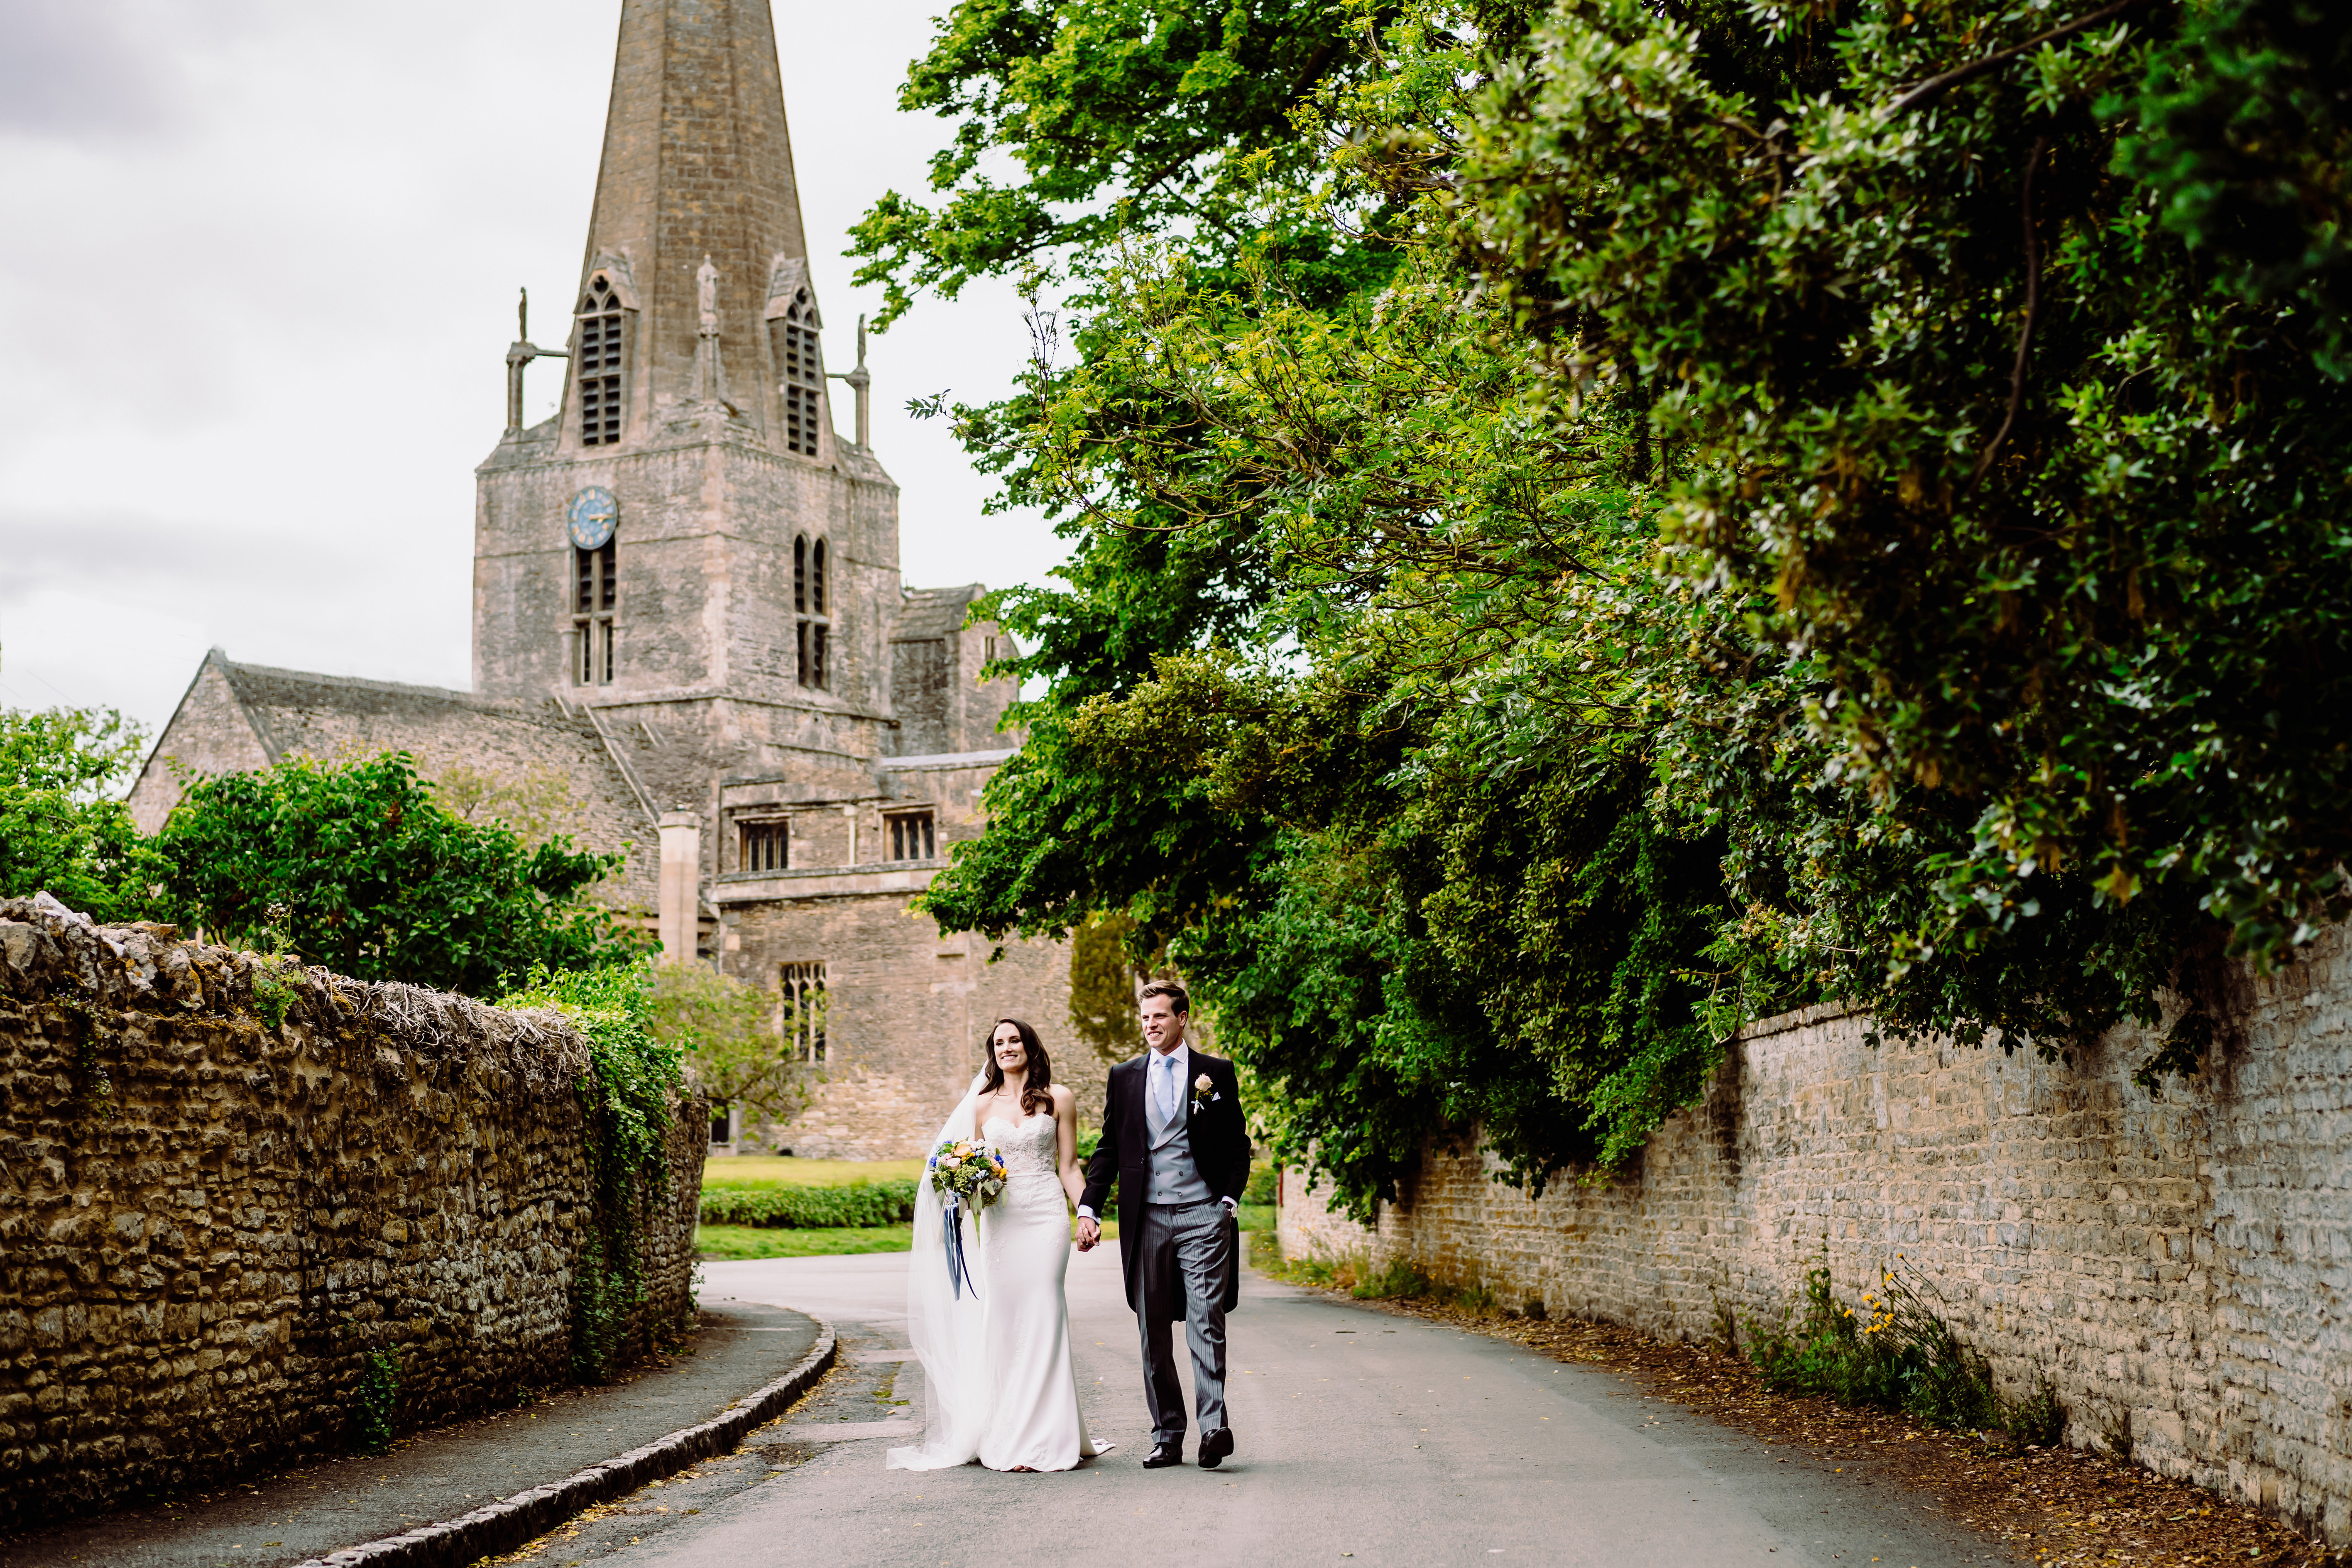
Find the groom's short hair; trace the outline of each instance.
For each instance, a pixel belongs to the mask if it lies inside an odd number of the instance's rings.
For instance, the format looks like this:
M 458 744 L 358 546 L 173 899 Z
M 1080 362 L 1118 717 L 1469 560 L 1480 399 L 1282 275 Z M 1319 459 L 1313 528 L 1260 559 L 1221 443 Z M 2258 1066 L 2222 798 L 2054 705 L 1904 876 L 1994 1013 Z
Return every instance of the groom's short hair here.
M 1184 987 L 1172 982 L 1156 981 L 1142 986 L 1139 995 L 1139 1006 L 1143 1000 L 1157 996 L 1165 996 L 1170 999 L 1173 1011 L 1180 1015 L 1189 1015 L 1189 995 Z

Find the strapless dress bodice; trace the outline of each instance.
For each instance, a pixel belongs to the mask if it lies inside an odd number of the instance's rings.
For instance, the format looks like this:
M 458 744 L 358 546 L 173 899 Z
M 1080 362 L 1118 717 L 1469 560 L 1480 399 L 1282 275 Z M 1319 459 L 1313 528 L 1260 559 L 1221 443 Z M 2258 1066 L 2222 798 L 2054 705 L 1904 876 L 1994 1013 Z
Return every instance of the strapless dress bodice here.
M 1003 1155 L 1010 1178 L 1014 1182 L 1042 1174 L 1049 1179 L 1055 1176 L 1057 1164 L 1057 1126 L 1053 1113 L 1045 1110 L 1015 1122 L 1000 1118 L 990 1118 L 982 1129 L 984 1139 Z

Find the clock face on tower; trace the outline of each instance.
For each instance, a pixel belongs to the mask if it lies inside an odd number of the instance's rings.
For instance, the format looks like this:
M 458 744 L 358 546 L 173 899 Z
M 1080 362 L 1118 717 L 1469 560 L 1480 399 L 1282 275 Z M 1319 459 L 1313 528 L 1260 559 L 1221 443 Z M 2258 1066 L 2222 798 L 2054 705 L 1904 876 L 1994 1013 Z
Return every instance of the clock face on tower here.
M 583 550 L 597 550 L 612 538 L 617 523 L 618 507 L 612 490 L 600 486 L 593 486 L 582 489 L 567 503 L 566 513 L 569 535 L 574 545 Z

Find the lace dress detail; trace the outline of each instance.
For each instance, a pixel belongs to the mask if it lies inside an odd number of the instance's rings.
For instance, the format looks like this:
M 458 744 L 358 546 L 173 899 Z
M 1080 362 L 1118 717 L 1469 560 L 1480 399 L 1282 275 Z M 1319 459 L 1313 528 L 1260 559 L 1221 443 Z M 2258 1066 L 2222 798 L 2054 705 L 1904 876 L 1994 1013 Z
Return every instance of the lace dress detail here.
M 1058 1146 L 1057 1124 L 1051 1111 L 1037 1113 L 1015 1123 L 1002 1118 L 992 1118 L 984 1124 L 983 1134 L 1003 1156 L 1010 1177 L 1009 1185 L 1025 1185 L 1040 1174 L 1058 1185 L 1056 1175 Z

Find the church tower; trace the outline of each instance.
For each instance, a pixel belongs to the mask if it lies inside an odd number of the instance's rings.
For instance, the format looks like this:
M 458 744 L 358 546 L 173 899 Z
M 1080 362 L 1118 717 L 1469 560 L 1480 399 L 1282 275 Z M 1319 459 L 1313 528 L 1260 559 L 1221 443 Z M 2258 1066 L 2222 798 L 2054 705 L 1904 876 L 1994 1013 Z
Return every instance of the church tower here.
M 858 1160 L 916 1156 L 983 1059 L 994 1018 L 1067 1016 L 1068 955 L 1059 942 L 945 933 L 911 907 L 957 849 L 985 833 L 984 787 L 1020 742 L 999 726 L 1017 689 L 990 670 L 1017 650 L 974 612 L 982 584 L 902 587 L 897 486 L 867 449 L 862 346 L 848 374 L 825 372 L 825 325 L 811 279 L 768 0 L 624 0 L 607 126 L 581 271 L 544 349 L 523 329 L 507 353 L 507 429 L 478 472 L 470 692 L 241 665 L 218 649 L 204 660 L 129 801 L 142 828 L 160 828 L 194 773 L 232 773 L 296 758 L 409 752 L 425 778 L 529 790 L 555 780 L 567 799 L 552 825 L 586 848 L 620 855 L 619 872 L 597 891 L 622 919 L 657 932 L 670 962 L 699 962 L 768 994 L 779 1056 L 808 1065 L 810 1099 L 789 1124 L 749 1124 L 745 1107 L 716 1108 L 714 1152 L 762 1149 Z M 542 357 L 564 364 L 558 414 L 525 428 L 524 381 Z M 1099 1106 L 1105 1063 L 1076 1052 L 1055 1062 L 1056 1079 Z M 831 389 L 854 392 L 857 413 L 837 428 Z
M 767 0 L 625 0 L 599 179 L 565 348 L 537 348 L 524 336 L 509 353 L 508 429 L 478 474 L 473 617 L 473 689 L 488 698 L 547 699 L 589 709 L 605 729 L 643 740 L 638 764 L 660 806 L 703 805 L 717 776 L 772 768 L 787 755 L 869 759 L 896 752 L 889 639 L 901 603 L 896 485 L 862 444 L 835 432 L 830 384 L 846 380 L 864 399 L 864 369 L 828 379 Z M 540 356 L 565 361 L 564 395 L 553 419 L 522 428 L 522 376 Z

